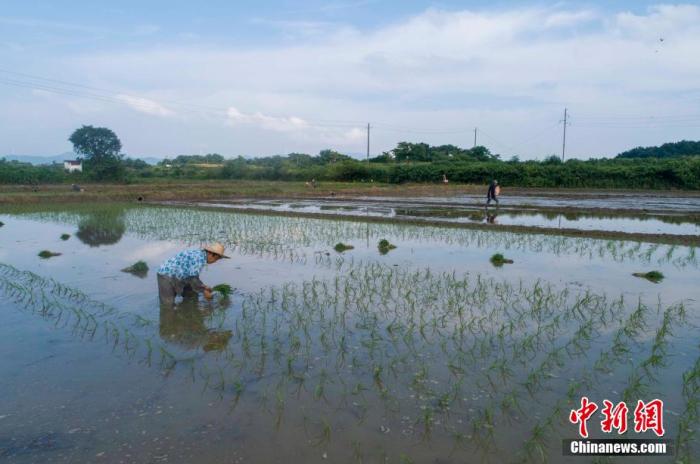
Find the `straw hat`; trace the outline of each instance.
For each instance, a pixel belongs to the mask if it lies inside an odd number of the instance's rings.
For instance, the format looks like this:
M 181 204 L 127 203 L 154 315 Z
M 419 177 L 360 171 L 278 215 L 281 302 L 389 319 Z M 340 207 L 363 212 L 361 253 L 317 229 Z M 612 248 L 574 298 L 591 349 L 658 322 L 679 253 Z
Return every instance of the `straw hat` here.
M 231 258 L 228 256 L 224 255 L 224 247 L 221 243 L 217 242 L 215 242 L 204 247 L 202 248 L 206 251 L 210 252 L 219 256 L 223 258 Z

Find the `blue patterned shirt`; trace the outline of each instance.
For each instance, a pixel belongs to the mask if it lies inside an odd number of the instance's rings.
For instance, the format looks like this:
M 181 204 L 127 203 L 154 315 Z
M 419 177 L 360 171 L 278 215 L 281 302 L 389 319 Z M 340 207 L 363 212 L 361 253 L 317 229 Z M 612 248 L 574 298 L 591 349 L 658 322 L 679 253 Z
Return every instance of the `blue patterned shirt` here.
M 206 251 L 199 249 L 192 249 L 183 251 L 170 258 L 163 263 L 158 270 L 158 274 L 174 277 L 180 279 L 185 279 L 198 276 L 204 265 L 207 264 L 206 257 Z

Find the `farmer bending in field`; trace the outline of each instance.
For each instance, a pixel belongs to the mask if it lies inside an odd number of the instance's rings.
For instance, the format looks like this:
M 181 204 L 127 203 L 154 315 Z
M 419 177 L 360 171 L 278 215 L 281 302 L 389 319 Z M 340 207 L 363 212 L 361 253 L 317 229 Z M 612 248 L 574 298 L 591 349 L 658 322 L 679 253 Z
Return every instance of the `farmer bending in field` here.
M 486 206 L 490 205 L 491 199 L 495 201 L 498 206 L 499 203 L 498 196 L 500 193 L 500 187 L 497 180 L 494 179 L 490 184 L 487 193 L 487 199 Z
M 205 264 L 212 264 L 222 258 L 230 258 L 224 255 L 224 246 L 218 242 L 201 248 L 182 251 L 164 262 L 157 271 L 157 277 L 160 302 L 164 305 L 173 305 L 176 295 L 180 294 L 184 297 L 189 297 L 201 292 L 207 300 L 212 299 L 212 289 L 202 283 L 198 276 Z

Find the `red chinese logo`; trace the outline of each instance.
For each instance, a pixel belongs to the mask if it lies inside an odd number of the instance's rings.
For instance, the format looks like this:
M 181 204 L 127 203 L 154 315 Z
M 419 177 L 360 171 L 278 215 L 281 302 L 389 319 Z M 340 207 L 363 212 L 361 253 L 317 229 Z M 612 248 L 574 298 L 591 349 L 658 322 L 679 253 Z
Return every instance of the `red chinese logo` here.
M 587 397 L 581 397 L 581 408 L 577 410 L 571 410 L 569 419 L 572 424 L 579 423 L 579 433 L 581 437 L 586 438 L 588 437 L 587 422 L 591 416 L 598 408 L 596 404 L 589 401 Z
M 620 402 L 613 407 L 613 403 L 607 400 L 603 400 L 604 406 L 602 413 L 605 417 L 601 424 L 602 431 L 606 433 L 611 433 L 613 429 L 617 429 L 617 434 L 624 434 L 627 430 L 627 417 L 628 409 L 625 402 Z
M 652 429 L 656 435 L 660 437 L 664 435 L 663 418 L 663 400 L 655 399 L 646 403 L 640 400 L 638 402 L 634 412 L 635 428 L 635 432 L 640 433 Z
M 648 402 L 638 401 L 633 413 L 634 417 L 634 432 L 641 433 L 651 430 L 661 438 L 665 433 L 663 422 L 663 400 L 655 399 Z M 604 433 L 611 433 L 615 429 L 619 435 L 626 433 L 628 426 L 628 407 L 624 401 L 614 404 L 606 398 L 603 402 L 601 429 Z M 588 438 L 587 422 L 598 409 L 598 405 L 584 396 L 581 400 L 581 408 L 570 411 L 569 420 L 572 424 L 579 424 L 579 435 L 584 438 Z

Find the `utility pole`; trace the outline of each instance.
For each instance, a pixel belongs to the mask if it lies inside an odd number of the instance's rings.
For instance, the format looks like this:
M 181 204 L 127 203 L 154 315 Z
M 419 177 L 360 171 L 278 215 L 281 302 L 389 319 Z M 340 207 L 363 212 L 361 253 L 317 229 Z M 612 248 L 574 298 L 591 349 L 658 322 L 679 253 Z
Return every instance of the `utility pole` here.
M 368 122 L 367 127 L 367 151 L 366 155 L 367 157 L 367 161 L 369 164 L 370 145 L 370 125 Z
M 477 145 L 477 129 L 479 128 L 475 127 L 474 130 L 474 147 L 478 146 Z
M 565 159 L 566 137 L 567 119 L 568 115 L 567 113 L 567 109 L 566 107 L 564 111 L 563 128 L 563 134 L 562 155 L 562 163 Z

